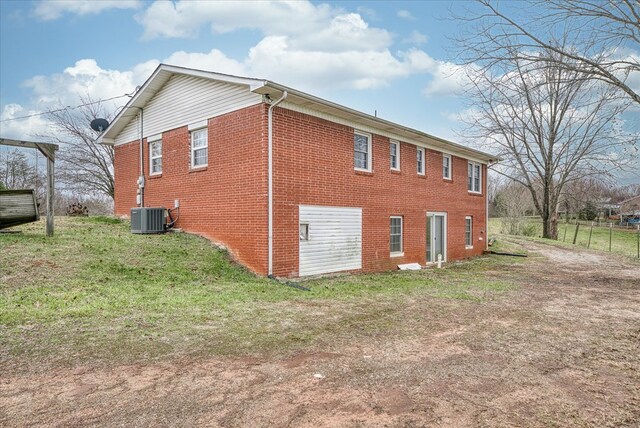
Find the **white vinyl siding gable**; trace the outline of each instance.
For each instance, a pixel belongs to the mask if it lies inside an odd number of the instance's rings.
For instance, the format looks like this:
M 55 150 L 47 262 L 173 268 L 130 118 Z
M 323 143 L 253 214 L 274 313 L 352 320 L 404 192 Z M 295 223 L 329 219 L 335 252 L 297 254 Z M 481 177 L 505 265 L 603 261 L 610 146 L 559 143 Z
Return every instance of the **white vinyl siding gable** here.
M 149 151 L 150 173 L 152 175 L 162 174 L 162 140 L 157 140 L 149 143 Z
M 302 239 L 305 232 L 302 227 L 299 243 L 299 275 L 304 276 L 358 269 L 362 268 L 362 208 L 299 205 L 299 225 L 306 225 L 306 239 Z
M 372 170 L 372 150 L 371 135 L 366 133 L 356 131 L 354 134 L 354 169 L 357 170 L 371 172 Z
M 240 109 L 261 103 L 263 98 L 259 95 L 251 92 L 248 86 L 205 79 L 191 76 L 176 75 L 171 78 L 145 106 L 143 112 L 143 133 L 146 137 L 202 120 L 228 113 Z M 139 121 L 137 117 L 132 117 L 130 123 L 115 137 L 115 144 L 127 143 L 139 139 L 140 135 Z

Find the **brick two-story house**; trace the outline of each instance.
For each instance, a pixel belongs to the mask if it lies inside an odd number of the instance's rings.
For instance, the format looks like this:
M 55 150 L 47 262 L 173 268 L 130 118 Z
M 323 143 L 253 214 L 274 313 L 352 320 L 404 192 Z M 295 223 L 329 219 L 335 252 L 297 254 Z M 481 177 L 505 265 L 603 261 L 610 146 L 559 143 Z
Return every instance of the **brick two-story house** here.
M 266 80 L 245 78 L 161 64 L 99 138 L 102 143 L 115 146 L 115 212 L 127 216 L 133 206 L 174 206 L 177 199 L 180 208 L 178 226 L 227 246 L 236 259 L 259 274 L 292 277 L 343 271 L 379 271 L 393 269 L 400 264 L 416 262 L 423 265 L 437 261 L 439 256 L 445 261 L 482 254 L 487 241 L 486 166 L 493 160 L 491 155 L 348 108 Z

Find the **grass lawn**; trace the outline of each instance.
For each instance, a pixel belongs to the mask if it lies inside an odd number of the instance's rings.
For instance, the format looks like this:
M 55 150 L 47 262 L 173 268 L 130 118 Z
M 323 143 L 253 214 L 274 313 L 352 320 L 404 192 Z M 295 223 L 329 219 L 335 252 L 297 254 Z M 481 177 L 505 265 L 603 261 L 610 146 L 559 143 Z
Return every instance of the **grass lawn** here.
M 205 240 L 189 234 L 131 235 L 126 222 L 104 217 L 57 219 L 57 235 L 45 239 L 43 223 L 24 226 L 22 234 L 0 235 L 0 410 L 0 426 L 141 426 L 310 427 L 415 426 L 636 427 L 640 419 L 639 292 L 640 263 L 626 257 L 541 239 L 498 236 L 495 249 L 508 252 L 528 251 L 528 258 L 491 255 L 445 265 L 443 269 L 331 277 L 304 281 L 307 292 L 250 274 Z
M 578 228 L 578 233 L 575 246 L 602 251 L 609 251 L 609 227 L 601 226 L 602 227 L 594 226 L 591 235 L 591 239 L 589 243 L 590 228 L 591 230 L 590 222 L 582 222 Z M 638 232 L 634 229 L 627 229 L 613 228 L 611 231 L 611 252 L 637 259 Z M 563 221 L 558 224 L 558 241 L 551 241 L 558 245 L 564 245 L 573 246 L 573 241 L 576 228 L 576 224 L 568 224 Z M 491 218 L 489 224 L 489 230 L 491 235 L 500 234 L 501 228 L 501 220 L 498 218 Z M 535 225 L 536 231 L 534 238 L 542 236 L 542 224 L 540 220 L 536 219 L 530 219 L 530 223 Z M 545 239 L 544 242 L 551 242 Z
M 521 260 L 512 258 L 486 257 L 447 265 L 446 269 L 415 272 L 394 272 L 372 275 L 354 275 L 308 280 L 303 284 L 312 290 L 305 292 L 256 276 L 230 261 L 228 254 L 215 248 L 205 239 L 188 234 L 136 235 L 129 233 L 129 223 L 108 217 L 69 218 L 56 218 L 56 237 L 45 238 L 43 222 L 21 226 L 22 234 L 0 234 L 1 265 L 0 338 L 6 358 L 27 355 L 32 359 L 61 363 L 90 360 L 108 362 L 152 360 L 185 355 L 224 355 L 257 352 L 285 352 L 354 331 L 383 331 L 393 323 L 397 302 L 417 294 L 441 298 L 480 302 L 515 286 L 511 281 L 482 274 Z M 300 310 L 301 305 L 317 305 L 317 311 Z

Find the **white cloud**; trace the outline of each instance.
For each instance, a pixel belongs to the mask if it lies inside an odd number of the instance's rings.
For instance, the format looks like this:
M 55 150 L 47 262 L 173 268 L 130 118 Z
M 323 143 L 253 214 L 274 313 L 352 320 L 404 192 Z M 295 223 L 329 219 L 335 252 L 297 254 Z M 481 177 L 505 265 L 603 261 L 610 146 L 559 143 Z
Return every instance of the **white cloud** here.
M 436 65 L 430 69 L 432 80 L 426 86 L 422 92 L 427 96 L 445 96 L 460 95 L 469 81 L 462 66 L 448 62 L 438 61 Z
M 33 110 L 29 110 L 18 104 L 6 104 L 0 114 L 0 133 L 3 138 L 23 140 L 38 140 L 37 135 L 46 132 L 52 126 L 43 115 L 37 115 L 42 111 Z M 13 118 L 34 115 L 25 119 L 11 120 Z
M 410 20 L 414 20 L 416 19 L 409 11 L 405 10 L 398 10 L 397 12 L 397 16 L 404 19 Z
M 216 49 L 212 49 L 209 53 L 191 53 L 183 51 L 175 52 L 168 57 L 163 62 L 168 64 L 191 68 L 207 70 L 228 74 L 243 76 L 247 75 L 247 70 L 244 64 L 228 57 L 222 52 Z
M 63 14 L 68 13 L 78 15 L 98 14 L 109 9 L 135 9 L 140 7 L 141 3 L 139 0 L 102 0 L 98 1 L 88 0 L 76 0 L 72 1 L 66 0 L 42 0 L 37 3 L 32 10 L 32 14 L 37 18 L 44 21 L 59 19 Z
M 416 45 L 422 45 L 428 42 L 428 36 L 425 35 L 416 30 L 413 30 L 409 36 L 402 40 L 403 43 L 406 43 Z
M 284 34 L 304 34 L 322 30 L 330 20 L 342 11 L 324 4 L 315 5 L 307 1 L 254 1 L 250 2 L 216 1 L 188 1 L 180 0 L 175 2 L 156 1 L 136 17 L 138 22 L 144 27 L 144 38 L 167 37 L 194 37 L 202 26 L 207 25 L 216 33 L 225 33 L 240 29 L 256 29 L 267 35 Z
M 250 50 L 246 65 L 250 74 L 268 78 L 301 89 L 311 91 L 329 87 L 364 89 L 385 86 L 394 78 L 404 77 L 416 72 L 425 71 L 425 58 L 429 56 L 412 51 L 400 54 L 398 59 L 387 50 L 354 51 L 331 53 L 315 51 L 311 52 L 297 50 L 289 47 L 287 37 L 273 36 L 264 39 Z
M 138 65 L 131 70 L 125 71 L 102 69 L 94 59 L 83 59 L 78 61 L 73 66 L 65 68 L 62 73 L 58 73 L 48 76 L 36 76 L 24 82 L 23 86 L 31 89 L 33 94 L 32 103 L 36 109 L 45 110 L 62 106 L 77 105 L 80 98 L 88 95 L 95 100 L 104 99 L 126 94 L 131 92 L 148 77 L 158 64 L 158 61 L 149 61 Z M 126 100 L 121 99 L 113 101 L 112 106 L 122 105 Z
M 447 75 L 455 66 L 435 60 L 424 51 L 413 47 L 404 51 L 392 51 L 393 35 L 385 29 L 372 27 L 357 13 L 350 13 L 332 6 L 301 1 L 243 3 L 239 2 L 177 2 L 154 2 L 135 17 L 143 25 L 145 37 L 187 37 L 195 35 L 203 26 L 209 26 L 214 33 L 219 33 L 250 29 L 259 31 L 263 37 L 241 58 L 233 58 L 217 48 L 204 52 L 177 51 L 163 59 L 151 59 L 126 70 L 102 68 L 95 59 L 85 58 L 57 73 L 32 77 L 22 84 L 32 91 L 31 109 L 40 111 L 79 104 L 81 96 L 99 100 L 130 93 L 147 79 L 160 62 L 186 67 L 251 77 L 265 78 L 312 93 L 320 93 L 326 89 L 366 89 L 387 86 L 394 80 L 414 75 L 434 76 L 424 91 L 427 96 L 456 93 L 460 79 Z M 83 2 L 73 6 L 61 6 L 55 1 L 48 9 L 40 2 L 36 7 L 43 19 L 52 19 L 66 12 L 79 14 L 90 13 Z M 414 45 L 424 43 L 427 37 L 415 30 L 410 37 Z M 126 102 L 128 98 L 121 98 L 105 105 L 107 109 L 114 110 Z M 111 2 L 104 1 L 97 8 L 106 9 Z M 128 2 L 127 6 L 134 7 L 138 2 Z M 32 126 L 25 122 L 24 127 Z
M 206 25 L 215 33 L 225 33 L 245 29 L 258 30 L 264 37 L 248 51 L 247 58 L 236 60 L 215 49 L 208 53 L 176 53 L 170 57 L 170 62 L 192 67 L 267 78 L 306 90 L 321 89 L 326 87 L 357 88 L 363 89 L 388 85 L 394 79 L 417 73 L 429 73 L 435 76 L 424 91 L 428 95 L 450 94 L 460 88 L 460 77 L 446 74 L 455 68 L 450 64 L 436 61 L 424 52 L 413 49 L 407 52 L 392 52 L 393 35 L 387 30 L 370 26 L 359 13 L 350 13 L 326 4 L 316 4 L 306 1 L 276 1 L 245 2 L 193 2 L 180 0 L 175 2 L 155 2 L 136 17 L 144 29 L 144 38 L 169 37 L 194 37 Z M 426 44 L 427 36 L 414 30 L 403 42 L 415 45 Z M 406 19 L 414 19 L 410 12 L 401 9 L 397 15 Z
M 368 19 L 373 20 L 378 20 L 379 18 L 377 13 L 374 9 L 362 6 L 358 6 L 357 8 L 357 12 L 361 15 L 366 16 Z

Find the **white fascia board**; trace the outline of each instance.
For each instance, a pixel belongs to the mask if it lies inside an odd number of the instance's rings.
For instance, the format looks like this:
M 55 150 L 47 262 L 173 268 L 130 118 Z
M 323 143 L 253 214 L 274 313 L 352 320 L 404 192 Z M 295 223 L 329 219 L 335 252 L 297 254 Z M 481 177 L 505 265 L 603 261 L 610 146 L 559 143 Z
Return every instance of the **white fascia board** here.
M 160 64 L 163 70 L 165 70 L 174 74 L 180 74 L 212 80 L 217 80 L 230 83 L 245 85 L 251 87 L 256 85 L 259 86 L 266 81 L 259 79 L 242 77 L 219 73 L 182 67 L 173 65 L 164 64 Z

